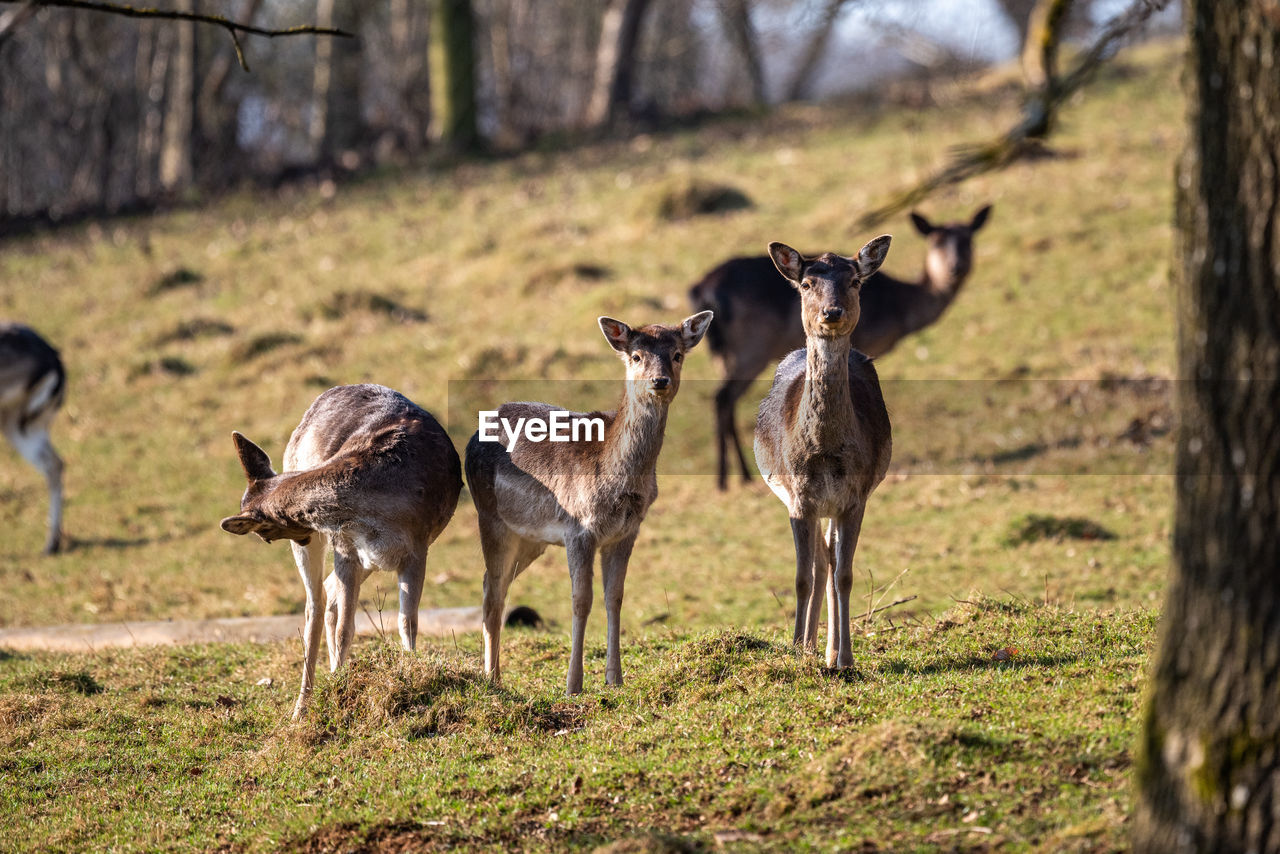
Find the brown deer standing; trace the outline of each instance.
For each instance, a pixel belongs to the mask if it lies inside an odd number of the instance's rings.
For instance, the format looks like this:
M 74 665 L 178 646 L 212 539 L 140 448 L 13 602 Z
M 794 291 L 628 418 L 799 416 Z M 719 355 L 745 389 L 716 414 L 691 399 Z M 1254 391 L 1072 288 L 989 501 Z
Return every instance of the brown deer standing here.
M 284 473 L 276 474 L 265 451 L 237 432 L 232 434 L 248 483 L 239 515 L 222 519 L 221 528 L 236 535 L 255 533 L 266 542 L 288 538 L 306 590 L 303 679 L 293 718 L 301 717 L 312 690 L 319 647 L 322 610 L 331 671 L 345 663 L 354 633 L 355 608 L 361 583 L 376 569 L 398 573 L 400 634 L 405 650 L 415 649 L 427 551 L 454 515 L 462 485 L 460 460 L 445 430 L 433 416 L 393 390 L 375 384 L 337 386 L 320 395 L 304 415 L 285 448 Z M 322 587 L 326 541 L 332 547 L 334 570 Z
M 58 552 L 62 548 L 63 462 L 51 444 L 49 430 L 52 421 L 62 405 L 65 393 L 66 373 L 57 351 L 29 327 L 14 323 L 0 323 L 0 429 L 22 457 L 42 472 L 46 480 L 50 496 L 47 539 L 43 550 L 46 555 Z
M 751 476 L 736 428 L 735 410 L 737 402 L 768 363 L 803 345 L 805 338 L 800 319 L 800 301 L 792 285 L 779 275 L 771 259 L 766 256 L 732 258 L 713 269 L 689 291 L 694 310 L 714 310 L 718 319 L 707 340 L 724 378 L 714 402 L 719 488 L 728 488 L 728 445 L 732 443 L 744 480 Z M 987 222 L 991 205 L 977 211 L 970 222 L 935 226 L 917 212 L 910 215 L 915 228 L 929 240 L 924 269 L 917 281 L 903 281 L 877 271 L 862 286 L 862 319 L 852 334 L 852 347 L 874 358 L 886 354 L 902 338 L 934 323 L 957 296 L 972 268 L 972 236 Z
M 582 691 L 584 633 L 592 602 L 595 553 L 600 551 L 607 620 L 606 683 L 622 684 L 619 638 L 621 605 L 628 563 L 639 528 L 657 494 L 656 464 L 663 441 L 669 406 L 678 392 L 683 356 L 701 340 L 712 319 L 712 312 L 700 312 L 676 326 L 650 325 L 637 328 L 604 316 L 597 320 L 606 338 L 626 365 L 626 388 L 616 411 L 569 415 L 603 422 L 600 441 L 540 442 L 510 430 L 498 441 L 482 441 L 478 430 L 465 449 L 467 481 L 477 509 L 485 569 L 482 606 L 486 672 L 495 682 L 500 681 L 499 643 L 504 605 L 510 582 L 552 544 L 566 547 L 572 591 L 572 644 L 567 680 L 568 695 Z M 509 424 L 524 421 L 545 424 L 562 409 L 541 403 L 505 403 L 497 414 Z
M 850 335 L 860 319 L 860 288 L 882 263 L 891 242 L 887 235 L 870 240 L 853 259 L 830 253 L 807 259 L 785 244 L 771 243 L 768 250 L 778 270 L 799 290 L 805 347 L 786 356 L 779 365 L 771 389 L 760 405 L 754 451 L 765 482 L 788 508 L 795 546 L 797 607 L 794 640 L 806 648 L 816 648 L 818 611 L 825 586 L 828 602 L 827 665 L 844 668 L 852 665 L 849 600 L 852 584 L 852 562 L 868 497 L 886 475 L 891 455 L 891 426 L 872 359 L 852 348 Z M 830 519 L 826 541 L 820 529 L 821 519 Z

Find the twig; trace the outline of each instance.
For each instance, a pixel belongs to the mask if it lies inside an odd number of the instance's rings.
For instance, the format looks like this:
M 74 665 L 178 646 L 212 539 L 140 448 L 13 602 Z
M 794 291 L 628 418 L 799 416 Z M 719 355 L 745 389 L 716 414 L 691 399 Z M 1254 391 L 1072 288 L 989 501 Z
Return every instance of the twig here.
M 239 63 L 245 71 L 249 71 L 239 37 L 240 33 L 262 36 L 268 38 L 306 34 L 354 38 L 354 34 L 336 28 L 302 25 L 281 29 L 268 29 L 232 20 L 222 16 L 174 10 L 166 10 L 91 0 L 30 0 L 29 6 L 60 7 L 109 13 L 136 18 L 156 18 L 209 24 L 225 28 L 232 40 Z M 1 4 L 16 0 L 0 0 Z
M 893 602 L 870 611 L 868 615 L 865 619 L 869 620 L 872 615 L 894 607 L 901 604 L 915 600 L 918 596 L 915 594 L 896 600 Z
M 1118 40 L 1128 35 L 1169 4 L 1169 0 L 1134 0 L 1127 10 L 1111 20 L 1103 32 L 1065 77 L 1051 81 L 1032 96 L 1024 107 L 1022 119 L 1004 134 L 988 142 L 954 148 L 950 164 L 914 186 L 897 194 L 884 204 L 862 215 L 856 222 L 859 229 L 869 228 L 927 197 L 940 188 L 960 183 L 974 176 L 1002 168 L 1018 160 L 1044 151 L 1043 139 L 1060 105 L 1089 80 Z
M 361 605 L 363 611 L 373 627 L 378 631 L 379 636 L 382 641 L 386 642 L 386 635 L 382 625 L 381 610 L 379 610 L 379 616 L 376 623 L 366 604 L 362 602 Z

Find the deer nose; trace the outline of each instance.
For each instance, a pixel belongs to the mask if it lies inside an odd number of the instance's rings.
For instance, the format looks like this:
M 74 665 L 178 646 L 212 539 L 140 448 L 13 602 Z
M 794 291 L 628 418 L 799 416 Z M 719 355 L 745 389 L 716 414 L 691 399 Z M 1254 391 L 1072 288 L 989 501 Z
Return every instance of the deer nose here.
M 664 390 L 669 387 L 671 380 L 667 377 L 656 377 L 651 380 L 651 386 L 656 390 Z
M 822 319 L 827 322 L 835 322 L 841 319 L 844 315 L 844 309 L 839 307 L 828 307 L 822 310 Z

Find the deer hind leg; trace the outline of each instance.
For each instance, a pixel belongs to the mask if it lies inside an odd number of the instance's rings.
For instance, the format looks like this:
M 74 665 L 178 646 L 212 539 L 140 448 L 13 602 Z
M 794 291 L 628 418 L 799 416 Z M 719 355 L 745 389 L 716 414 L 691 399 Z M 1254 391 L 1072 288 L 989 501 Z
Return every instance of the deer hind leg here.
M 745 393 L 753 380 L 754 375 L 749 379 L 733 378 L 728 379 L 717 392 L 715 398 L 716 427 L 718 459 L 718 485 L 721 490 L 727 489 L 729 461 L 726 447 L 731 444 L 737 457 L 743 480 L 750 480 L 751 476 L 749 468 L 736 427 L 736 404 Z
M 852 666 L 850 597 L 853 577 L 853 560 L 865 509 L 865 504 L 856 507 L 839 520 L 832 520 L 836 533 L 833 554 L 833 571 L 831 585 L 836 604 L 833 615 L 836 619 L 830 619 L 827 658 L 828 665 L 843 669 Z
M 400 637 L 405 650 L 412 651 L 416 648 L 416 640 L 418 629 L 419 608 L 425 576 L 426 550 L 419 554 L 413 554 L 404 560 L 398 574 L 399 609 L 398 624 Z
M 601 564 L 607 620 L 607 648 L 605 678 L 608 685 L 622 685 L 623 679 L 620 652 L 620 611 L 623 598 L 625 578 L 635 539 L 634 535 L 601 550 Z
M 354 635 L 354 621 L 358 595 L 362 580 L 368 573 L 362 566 L 351 543 L 338 538 L 334 542 L 334 569 L 325 586 L 332 585 L 332 601 L 329 608 L 333 610 L 330 652 L 331 670 L 336 670 L 346 662 Z
M 566 546 L 572 589 L 572 637 L 570 658 L 566 686 L 567 695 L 581 693 L 583 685 L 583 666 L 585 629 L 592 605 L 595 544 L 587 537 L 567 539 Z
M 814 570 L 815 557 L 819 532 L 819 524 L 817 519 L 791 518 L 791 524 L 796 554 L 796 615 L 793 642 L 805 648 L 811 648 L 812 640 L 808 634 L 810 604 L 816 582 Z
M 324 538 L 314 534 L 306 546 L 291 541 L 293 553 L 306 593 L 303 640 L 304 644 L 304 667 L 300 691 L 293 713 L 293 720 L 299 719 L 305 710 L 314 685 L 315 670 L 321 639 L 322 614 L 325 610 L 325 587 L 322 583 L 324 562 Z
M 63 545 L 61 525 L 63 509 L 63 483 L 64 463 L 51 444 L 47 428 L 30 424 L 25 431 L 15 427 L 7 436 L 20 455 L 44 475 L 49 493 L 48 532 L 43 551 L 44 555 L 58 553 Z
M 508 587 L 515 574 L 518 554 L 519 539 L 502 521 L 481 514 L 479 521 L 480 537 L 485 566 L 483 582 L 482 615 L 482 627 L 484 639 L 484 667 L 486 675 L 495 683 L 501 683 L 500 652 L 500 639 Z

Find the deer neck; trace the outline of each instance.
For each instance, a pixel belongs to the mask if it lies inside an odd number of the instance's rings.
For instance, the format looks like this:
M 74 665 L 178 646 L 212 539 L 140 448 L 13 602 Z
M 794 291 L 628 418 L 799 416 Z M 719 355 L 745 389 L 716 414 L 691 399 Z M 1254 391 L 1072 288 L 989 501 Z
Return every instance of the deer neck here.
M 906 333 L 914 332 L 932 324 L 943 314 L 953 300 L 964 280 L 951 283 L 936 283 L 930 277 L 927 268 L 914 283 L 902 283 L 900 289 L 906 298 L 905 310 L 902 314 Z
M 335 505 L 334 501 L 324 501 L 325 494 L 334 492 L 332 478 L 324 478 L 325 471 L 323 467 L 319 469 L 280 473 L 273 478 L 270 489 L 257 502 L 258 510 L 271 520 L 286 527 L 300 527 L 315 528 L 320 523 L 316 510 L 327 505 Z
M 641 391 L 628 388 L 619 405 L 611 430 L 607 433 L 603 456 L 603 468 L 609 475 L 628 480 L 646 476 L 653 473 L 663 442 L 670 401 L 660 401 L 646 395 Z
M 829 447 L 841 444 L 854 420 L 854 414 L 849 389 L 849 357 L 851 345 L 848 336 L 830 337 L 810 336 L 806 343 L 806 374 L 795 422 L 797 436 L 809 447 Z

